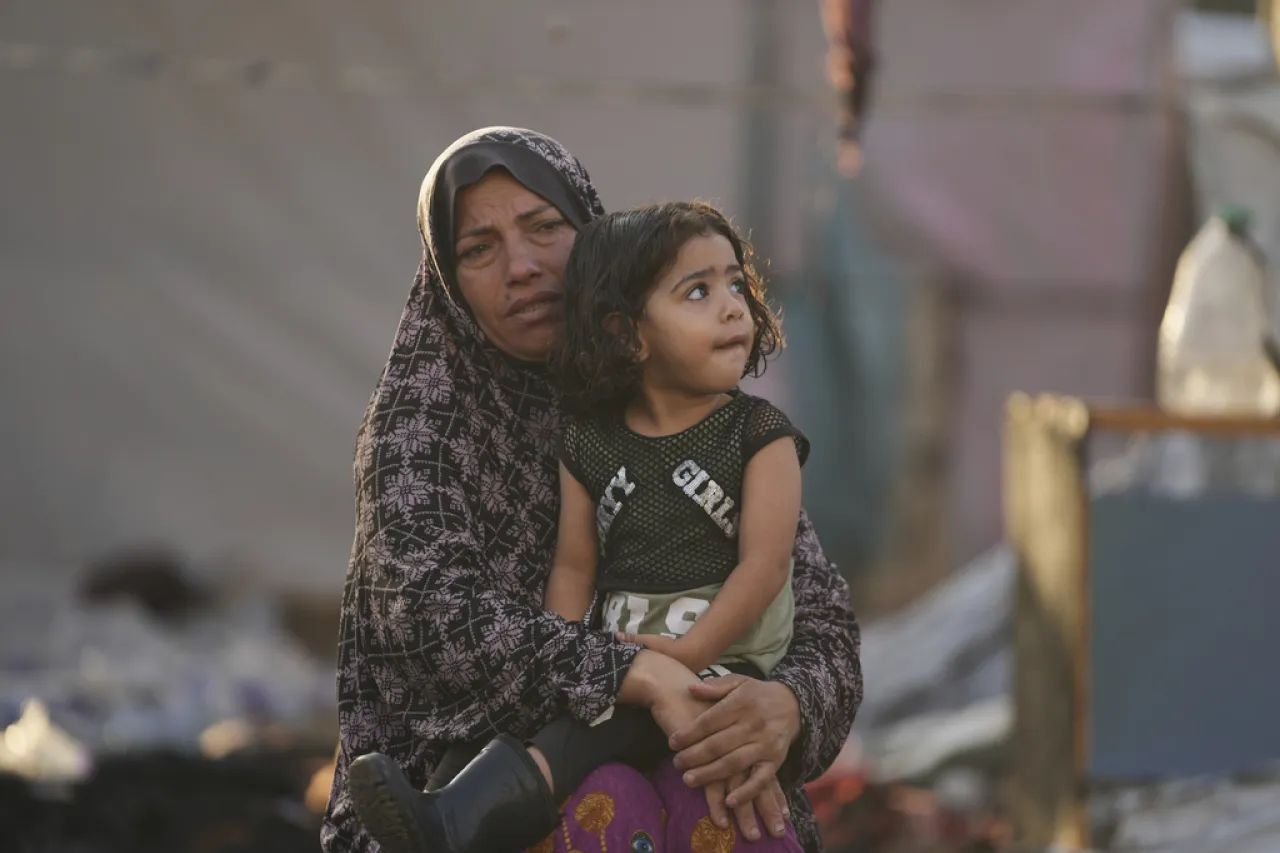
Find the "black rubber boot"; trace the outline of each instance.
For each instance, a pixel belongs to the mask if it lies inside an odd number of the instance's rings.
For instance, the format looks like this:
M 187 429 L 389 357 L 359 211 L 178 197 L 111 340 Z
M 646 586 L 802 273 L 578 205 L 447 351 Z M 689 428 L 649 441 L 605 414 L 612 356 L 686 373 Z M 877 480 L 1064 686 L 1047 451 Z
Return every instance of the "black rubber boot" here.
M 518 853 L 544 839 L 560 821 L 547 781 L 521 741 L 503 734 L 487 745 L 448 785 L 429 794 L 417 791 L 394 760 L 377 752 L 359 757 L 348 768 L 347 783 L 359 820 L 385 853 Z

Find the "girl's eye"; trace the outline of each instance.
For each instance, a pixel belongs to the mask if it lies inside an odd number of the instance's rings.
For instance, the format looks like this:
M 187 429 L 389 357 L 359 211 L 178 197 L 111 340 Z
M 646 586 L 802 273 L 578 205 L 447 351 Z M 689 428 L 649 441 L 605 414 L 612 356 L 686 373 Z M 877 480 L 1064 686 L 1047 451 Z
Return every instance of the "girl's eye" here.
M 707 289 L 705 284 L 697 284 L 688 291 L 686 299 L 695 301 L 703 299 L 707 296 Z
M 730 286 L 733 291 L 737 293 L 745 293 L 748 288 L 744 279 L 735 279 Z

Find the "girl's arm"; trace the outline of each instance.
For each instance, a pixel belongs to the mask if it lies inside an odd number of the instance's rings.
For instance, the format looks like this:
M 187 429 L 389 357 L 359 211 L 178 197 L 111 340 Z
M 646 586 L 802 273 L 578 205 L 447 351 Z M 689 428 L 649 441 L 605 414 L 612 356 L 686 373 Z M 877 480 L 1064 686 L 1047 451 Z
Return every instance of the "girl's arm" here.
M 561 506 L 556 550 L 545 594 L 544 607 L 571 622 L 578 622 L 584 619 L 593 597 L 597 564 L 598 544 L 594 518 L 594 505 L 585 487 L 560 463 Z
M 583 622 L 593 597 L 598 556 L 598 539 L 595 526 L 595 506 L 586 488 L 560 463 L 561 504 L 556 553 L 546 591 L 544 607 L 571 622 Z M 690 695 L 689 687 L 699 682 L 697 676 L 678 662 L 651 650 L 640 650 L 622 683 L 618 696 L 620 703 L 647 707 L 667 735 L 692 722 L 708 705 Z
M 739 521 L 739 562 L 706 612 L 700 616 L 688 633 L 677 639 L 648 635 L 618 635 L 624 641 L 641 643 L 678 660 L 696 673 L 713 664 L 764 612 L 787 583 L 801 501 L 800 463 L 794 439 L 788 435 L 774 440 L 752 456 L 744 471 L 742 494 L 743 503 Z

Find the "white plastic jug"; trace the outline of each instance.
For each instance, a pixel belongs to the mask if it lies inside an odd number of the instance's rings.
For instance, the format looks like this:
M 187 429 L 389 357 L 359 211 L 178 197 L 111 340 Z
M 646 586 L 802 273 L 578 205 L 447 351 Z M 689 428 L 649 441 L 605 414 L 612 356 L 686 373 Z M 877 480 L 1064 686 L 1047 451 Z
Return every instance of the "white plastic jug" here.
M 1263 256 L 1248 238 L 1249 213 L 1240 207 L 1225 206 L 1205 224 L 1181 254 L 1159 335 L 1157 397 L 1160 406 L 1174 413 L 1272 416 L 1280 411 L 1280 378 L 1263 347 L 1269 330 L 1264 300 L 1266 276 Z

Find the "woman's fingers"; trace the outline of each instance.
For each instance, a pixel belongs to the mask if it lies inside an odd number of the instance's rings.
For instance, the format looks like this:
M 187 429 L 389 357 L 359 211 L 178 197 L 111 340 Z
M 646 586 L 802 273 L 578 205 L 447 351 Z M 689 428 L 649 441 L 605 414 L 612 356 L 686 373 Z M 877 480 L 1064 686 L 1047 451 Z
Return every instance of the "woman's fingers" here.
M 737 749 L 750 745 L 751 739 L 745 726 L 736 725 L 720 731 L 704 739 L 676 754 L 674 761 L 675 766 L 682 771 L 695 770 L 706 766 Z M 726 776 L 706 778 L 726 779 Z
M 766 791 L 771 791 L 777 804 L 779 812 L 785 822 L 790 818 L 790 810 L 788 801 L 785 793 L 778 782 L 775 773 L 775 776 L 772 783 L 766 786 Z
M 733 807 L 743 802 L 755 800 L 768 790 L 771 784 L 776 785 L 776 766 L 764 761 L 755 764 L 748 773 L 735 778 L 735 783 L 729 785 L 726 789 L 726 801 L 729 806 Z
M 708 785 L 704 789 L 710 816 L 716 826 L 723 829 L 730 826 L 729 814 L 725 801 L 725 791 L 726 787 L 723 782 L 716 782 Z
M 685 771 L 683 779 L 691 787 L 703 786 L 713 781 L 723 781 L 731 779 L 735 774 L 747 774 L 756 762 L 763 759 L 758 749 L 749 744 L 732 751 L 707 764 Z
M 670 740 L 672 747 L 682 756 L 681 766 L 690 769 L 711 763 L 726 754 L 726 738 L 711 739 L 724 732 L 733 732 L 736 739 L 731 748 L 752 747 L 752 761 L 766 760 L 780 766 L 799 732 L 799 716 L 798 705 L 791 690 L 783 685 L 739 677 L 727 694 L 706 711 L 702 712 L 692 724 L 674 731 Z M 701 697 L 705 692 L 694 687 L 690 692 Z M 712 681 L 728 681 L 733 675 Z M 702 778 L 726 778 L 720 775 Z M 734 770 L 744 770 L 741 765 Z
M 740 830 L 744 836 L 753 841 L 758 840 L 761 836 L 754 803 L 749 800 L 733 807 L 734 815 Z M 745 774 L 738 773 L 731 777 L 729 788 L 740 787 L 745 782 L 746 778 Z
M 690 691 L 700 699 L 713 702 L 724 698 L 735 689 L 750 680 L 746 675 L 731 674 L 701 681 L 697 684 L 690 686 Z
M 729 675 L 692 685 L 689 689 L 692 696 L 704 701 L 716 702 L 713 706 L 702 714 L 690 725 L 674 733 L 670 739 L 670 745 L 673 750 L 682 750 L 699 742 L 734 724 L 741 712 L 735 703 L 720 701 L 727 698 L 739 687 L 752 680 L 740 675 Z
M 769 773 L 768 780 L 760 794 L 754 798 L 754 807 L 769 834 L 775 837 L 781 837 L 785 834 L 787 811 L 785 800 L 775 777 Z M 746 786 L 742 785 L 739 790 Z

